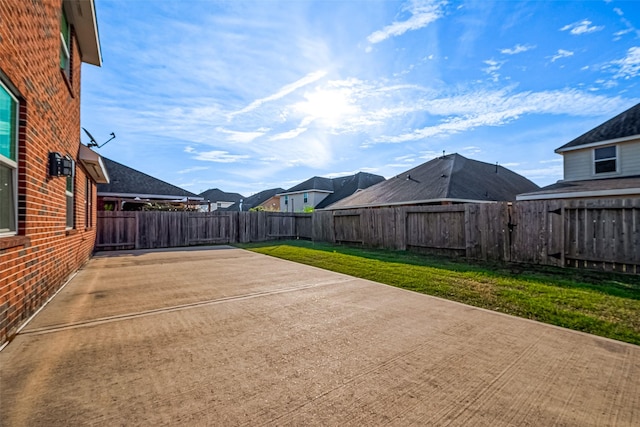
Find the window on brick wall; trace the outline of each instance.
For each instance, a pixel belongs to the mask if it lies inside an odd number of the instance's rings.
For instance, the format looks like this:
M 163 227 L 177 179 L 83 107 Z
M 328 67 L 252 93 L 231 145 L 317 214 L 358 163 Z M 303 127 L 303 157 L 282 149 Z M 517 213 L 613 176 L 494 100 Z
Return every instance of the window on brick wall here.
M 66 228 L 69 229 L 74 228 L 74 195 L 75 187 L 74 183 L 75 179 L 75 162 L 72 162 L 72 174 L 66 177 L 66 192 L 65 190 L 66 198 Z
M 93 218 L 92 213 L 93 207 L 92 203 L 93 195 L 93 189 L 91 180 L 87 177 L 85 181 L 85 227 L 90 229 L 93 225 Z
M 17 231 L 17 142 L 18 133 L 17 131 L 18 125 L 17 121 L 18 115 L 18 100 L 0 81 L 0 236 L 7 235 L 15 235 Z
M 71 82 L 71 50 L 72 46 L 71 41 L 72 35 L 71 26 L 68 21 L 64 10 L 61 11 L 60 34 L 60 67 L 68 81 Z

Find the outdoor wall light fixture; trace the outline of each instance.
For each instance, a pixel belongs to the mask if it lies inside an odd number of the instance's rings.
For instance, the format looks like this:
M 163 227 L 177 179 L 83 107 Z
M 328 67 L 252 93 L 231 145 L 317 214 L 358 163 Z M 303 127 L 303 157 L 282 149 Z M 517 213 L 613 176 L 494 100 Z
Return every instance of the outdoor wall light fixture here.
M 49 176 L 53 177 L 62 176 L 73 176 L 73 160 L 67 156 L 63 156 L 57 152 L 49 152 Z

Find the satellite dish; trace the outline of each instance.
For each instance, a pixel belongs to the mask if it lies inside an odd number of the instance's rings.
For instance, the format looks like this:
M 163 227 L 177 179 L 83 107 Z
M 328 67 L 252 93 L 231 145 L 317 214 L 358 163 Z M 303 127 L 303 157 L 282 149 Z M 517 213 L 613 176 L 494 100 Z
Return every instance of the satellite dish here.
M 111 138 L 100 145 L 97 143 L 95 139 L 89 131 L 82 127 L 83 131 L 86 133 L 90 140 L 90 141 L 87 145 L 87 147 L 93 147 L 100 148 L 110 141 L 116 137 L 114 133 L 112 131 L 111 135 Z

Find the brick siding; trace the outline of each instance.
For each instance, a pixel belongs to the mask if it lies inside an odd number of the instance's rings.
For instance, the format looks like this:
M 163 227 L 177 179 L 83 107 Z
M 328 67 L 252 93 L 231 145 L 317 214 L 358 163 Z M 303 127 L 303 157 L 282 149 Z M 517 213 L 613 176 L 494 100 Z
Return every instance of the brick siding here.
M 18 161 L 18 236 L 0 237 L 0 345 L 10 339 L 24 322 L 43 305 L 90 256 L 95 243 L 95 228 L 87 228 L 85 222 L 85 209 L 86 175 L 80 163 L 76 163 L 74 208 L 75 214 L 74 229 L 66 230 L 66 177 L 48 177 L 48 152 L 56 152 L 70 156 L 77 161 L 80 141 L 80 81 L 81 61 L 75 35 L 72 35 L 71 78 L 67 80 L 60 68 L 60 16 L 63 0 L 2 0 L 0 4 L 0 77 L 6 85 L 15 87 L 20 103 Z M 93 183 L 93 216 L 95 225 L 95 183 Z

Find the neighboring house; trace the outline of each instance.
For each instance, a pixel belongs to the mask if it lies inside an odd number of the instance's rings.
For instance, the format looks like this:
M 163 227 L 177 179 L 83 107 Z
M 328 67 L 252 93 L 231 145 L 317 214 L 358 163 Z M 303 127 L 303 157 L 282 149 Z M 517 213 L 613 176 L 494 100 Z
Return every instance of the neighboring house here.
M 210 189 L 200 193 L 200 196 L 203 197 L 205 202 L 207 202 L 209 211 L 214 211 L 220 209 L 224 209 L 228 208 L 243 199 L 245 197 L 238 193 L 228 193 L 216 188 L 217 189 Z
M 259 206 L 263 206 L 266 210 L 270 211 L 275 210 L 279 211 L 279 204 L 277 209 L 274 208 L 273 202 L 267 205 L 267 201 L 271 200 L 278 193 L 285 191 L 283 188 L 275 188 L 273 189 L 264 190 L 251 196 L 244 198 L 226 209 L 226 211 L 248 211 Z
M 456 153 L 436 158 L 351 196 L 329 206 L 328 209 L 341 209 L 409 205 L 423 205 L 509 201 L 515 200 L 517 194 L 538 189 L 538 186 L 526 178 L 504 167 L 468 159 Z
M 99 184 L 97 189 L 98 203 L 98 210 L 118 211 L 123 210 L 140 210 L 145 206 L 154 204 L 174 207 L 178 209 L 199 206 L 203 201 L 202 197 L 188 191 L 109 159 L 103 158 L 105 165 L 110 177 L 110 183 Z
M 101 56 L 94 1 L 49 0 L 45 1 L 1 0 L 0 5 L 0 315 L 0 347 L 12 337 L 23 323 L 32 315 L 89 259 L 95 245 L 96 183 L 109 182 L 99 155 L 80 143 L 81 64 L 86 63 L 101 66 Z
M 518 200 L 538 200 L 547 199 L 640 197 L 640 103 L 555 150 L 555 152 L 563 156 L 564 179 L 537 191 L 518 195 Z
M 280 202 L 280 197 L 275 195 L 265 201 L 259 204 L 258 206 L 259 206 L 266 211 L 275 212 L 279 212 L 281 211 Z M 284 189 L 280 189 L 280 191 L 284 191 Z
M 359 191 L 370 187 L 384 181 L 384 177 L 368 173 L 360 172 L 356 174 L 337 178 L 314 177 L 295 186 L 281 193 L 276 194 L 280 197 L 280 210 L 283 212 L 301 212 L 308 208 L 321 209 L 339 201 Z

